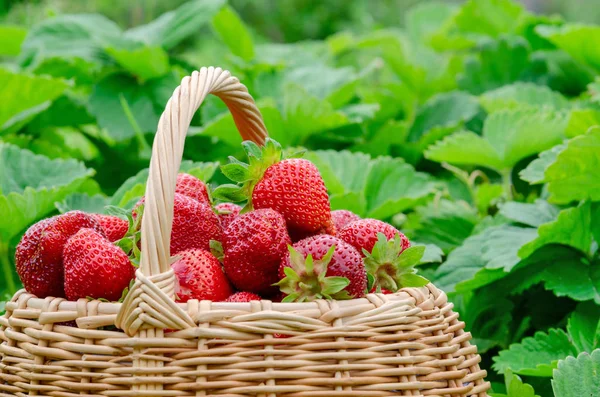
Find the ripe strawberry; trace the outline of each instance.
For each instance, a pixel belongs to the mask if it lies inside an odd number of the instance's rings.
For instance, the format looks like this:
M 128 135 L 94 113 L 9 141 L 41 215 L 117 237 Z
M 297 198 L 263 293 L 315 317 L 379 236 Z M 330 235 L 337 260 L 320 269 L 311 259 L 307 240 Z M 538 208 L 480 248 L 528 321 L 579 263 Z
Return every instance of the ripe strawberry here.
M 249 302 L 255 300 L 259 300 L 263 299 L 259 296 L 255 294 L 248 292 L 236 292 L 236 293 L 230 296 L 226 299 L 225 298 L 224 302 Z
M 238 216 L 242 208 L 236 204 L 230 203 L 222 203 L 215 206 L 216 211 L 220 221 L 224 231 L 231 222 L 234 219 Z
M 199 249 L 190 249 L 178 253 L 179 258 L 172 266 L 178 281 L 175 291 L 178 302 L 186 302 L 191 299 L 221 301 L 230 296 L 233 292 L 219 261 L 210 252 Z
M 91 229 L 84 228 L 79 231 L 67 241 L 63 250 L 65 278 L 64 286 L 67 298 L 73 300 L 89 297 L 98 299 L 103 298 L 113 302 L 120 299 L 124 289 L 128 287 L 134 276 L 135 270 L 126 254 L 120 248 L 113 244 L 101 234 Z
M 355 248 L 336 237 L 327 235 L 319 235 L 302 240 L 294 244 L 289 253 L 282 259 L 279 270 L 279 275 L 282 280 L 277 284 L 287 296 L 283 301 L 306 301 L 323 298 L 330 299 L 344 299 L 362 297 L 367 287 L 367 277 L 361 256 Z
M 389 290 L 384 288 L 380 288 L 380 291 L 377 291 L 377 287 L 373 286 L 369 292 L 370 293 L 378 293 L 387 294 L 391 294 L 395 293 Z
M 64 214 L 40 221 L 28 229 L 17 246 L 15 255 L 17 272 L 27 291 L 41 298 L 50 296 L 57 297 L 65 297 L 64 286 L 63 253 L 63 247 L 69 238 L 83 228 L 91 228 L 99 232 L 102 230 L 100 225 L 93 217 L 80 211 L 71 211 Z
M 348 224 L 338 232 L 338 237 L 355 247 L 360 253 L 364 255 L 364 250 L 371 252 L 378 239 L 377 233 L 383 233 L 388 240 L 393 239 L 396 235 L 400 236 L 402 243 L 402 250 L 406 249 L 411 246 L 409 240 L 400 232 L 390 224 L 374 219 L 361 219 Z
M 420 287 L 428 284 L 428 280 L 416 274 L 415 266 L 419 265 L 421 259 L 424 253 L 425 246 L 416 246 L 404 248 L 405 237 L 402 239 L 398 233 L 395 238 L 390 239 L 380 231 L 377 235 L 377 241 L 372 249 L 372 252 L 364 251 L 365 256 L 364 261 L 365 266 L 370 278 L 373 282 L 371 291 L 388 291 L 395 292 L 399 289 L 405 287 Z
M 282 150 L 280 145 L 275 141 L 267 139 L 265 146 L 261 148 L 249 141 L 243 143 L 249 158 L 249 166 L 236 160 L 222 167 L 223 173 L 233 181 L 241 183 L 239 187 L 228 185 L 222 186 L 215 191 L 215 195 L 233 201 L 248 199 L 248 207 L 256 209 L 270 208 L 282 214 L 287 224 L 289 233 L 294 241 L 313 235 L 326 233 L 335 235 L 335 230 L 331 216 L 329 199 L 324 182 L 316 166 L 306 159 L 292 158 L 282 160 Z
M 222 228 L 218 218 L 209 205 L 205 203 L 201 203 L 187 196 L 181 194 L 175 193 L 174 198 L 174 208 L 173 225 L 171 235 L 170 249 L 171 255 L 175 255 L 182 251 L 195 248 L 210 251 L 210 240 L 222 241 Z M 135 219 L 136 216 L 136 210 L 146 199 L 142 198 L 136 205 L 133 213 Z
M 127 221 L 115 216 L 98 214 L 90 214 L 96 221 L 98 221 L 106 237 L 112 242 L 118 241 L 126 235 L 129 229 L 129 224 Z
M 175 192 L 192 198 L 198 201 L 203 203 L 210 204 L 211 202 L 209 196 L 207 187 L 205 183 L 196 177 L 186 173 L 179 173 L 177 177 L 176 186 Z
M 276 293 L 277 289 L 272 286 L 278 279 L 277 271 L 281 258 L 285 255 L 287 245 L 291 243 L 282 215 L 271 209 L 260 209 L 243 214 L 233 220 L 224 232 L 223 246 L 224 250 L 224 266 L 225 272 L 230 280 L 237 289 L 255 293 L 265 297 Z
M 346 210 L 336 210 L 331 212 L 332 218 L 336 231 L 338 232 L 349 223 L 361 219 L 359 216 L 350 211 Z

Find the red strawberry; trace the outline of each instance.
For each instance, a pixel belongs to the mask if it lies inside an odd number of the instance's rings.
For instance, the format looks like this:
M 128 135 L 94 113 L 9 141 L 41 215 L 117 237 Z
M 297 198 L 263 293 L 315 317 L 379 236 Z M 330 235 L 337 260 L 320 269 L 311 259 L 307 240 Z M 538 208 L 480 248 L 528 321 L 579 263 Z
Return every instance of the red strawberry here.
M 406 249 L 411 246 L 409 240 L 400 232 L 390 224 L 374 219 L 361 219 L 348 224 L 338 232 L 338 237 L 355 247 L 364 256 L 363 249 L 369 252 L 371 252 L 378 239 L 377 233 L 383 233 L 388 240 L 393 239 L 396 235 L 400 236 L 402 243 L 402 250 Z
M 230 203 L 222 203 L 215 206 L 219 218 L 222 226 L 224 230 L 226 229 L 233 219 L 235 219 L 239 214 L 242 208 L 236 204 Z
M 267 296 L 277 292 L 276 288 L 271 285 L 278 281 L 277 272 L 281 259 L 286 253 L 287 245 L 291 243 L 282 215 L 271 209 L 263 209 L 249 212 L 234 219 L 224 232 L 223 246 L 224 250 L 224 269 L 229 279 L 237 289 Z
M 89 297 L 98 299 L 103 298 L 113 302 L 120 299 L 124 289 L 128 287 L 134 276 L 135 270 L 126 254 L 120 248 L 113 244 L 101 234 L 91 229 L 86 228 L 79 231 L 67 241 L 64 250 L 65 291 L 68 299 L 73 300 Z
M 186 173 L 179 173 L 177 177 L 176 186 L 175 192 L 192 198 L 198 201 L 203 203 L 210 204 L 210 200 L 207 187 L 205 183 L 196 177 Z
M 331 212 L 332 218 L 336 231 L 339 232 L 343 227 L 352 222 L 361 219 L 359 216 L 350 211 L 346 210 L 336 210 Z
M 221 301 L 230 296 L 233 292 L 229 283 L 218 260 L 210 252 L 199 249 L 183 250 L 176 255 L 180 257 L 172 266 L 178 281 L 175 292 L 179 302 L 186 302 L 191 299 Z
M 102 230 L 100 224 L 92 217 L 80 211 L 71 211 L 64 214 L 40 221 L 29 228 L 17 246 L 15 257 L 16 261 L 16 268 L 21 280 L 27 291 L 41 298 L 50 296 L 57 297 L 64 297 L 63 247 L 69 238 L 83 228 L 91 228 L 99 232 Z
M 209 205 L 205 203 L 201 203 L 187 196 L 181 194 L 175 193 L 174 198 L 174 208 L 173 225 L 171 234 L 170 251 L 172 256 L 182 251 L 195 248 L 210 251 L 210 240 L 222 241 L 222 228 L 218 218 Z M 145 198 L 142 198 L 135 206 L 133 214 L 135 219 L 138 206 L 144 203 Z
M 387 289 L 383 288 L 381 288 L 379 292 L 378 292 L 376 287 L 374 285 L 369 292 L 370 293 L 378 293 L 387 294 L 391 294 L 395 293 Z
M 248 292 L 238 292 L 234 294 L 225 299 L 224 302 L 249 302 L 255 300 L 259 300 L 263 299 L 259 296 L 255 294 Z
M 282 150 L 280 144 L 268 138 L 264 147 L 260 148 L 255 144 L 248 141 L 244 142 L 244 146 L 248 155 L 250 164 L 246 165 L 236 160 L 222 167 L 223 173 L 231 179 L 243 185 L 239 187 L 225 185 L 215 191 L 215 195 L 235 201 L 248 200 L 248 207 L 256 209 L 270 208 L 282 214 L 286 222 L 290 236 L 295 241 L 313 235 L 326 233 L 335 235 L 335 230 L 331 216 L 329 199 L 324 182 L 316 166 L 306 159 L 293 158 L 282 160 Z
M 283 258 L 280 265 L 279 274 L 282 279 L 278 284 L 283 292 L 288 295 L 283 301 L 304 301 L 324 298 L 331 299 L 340 299 L 362 297 L 367 287 L 367 277 L 361 256 L 355 248 L 336 237 L 327 235 L 319 235 L 302 240 L 294 244 L 288 255 Z
M 118 241 L 126 235 L 129 229 L 129 224 L 127 221 L 115 216 L 98 214 L 92 214 L 91 216 L 98 221 L 104 233 L 108 239 L 112 242 Z

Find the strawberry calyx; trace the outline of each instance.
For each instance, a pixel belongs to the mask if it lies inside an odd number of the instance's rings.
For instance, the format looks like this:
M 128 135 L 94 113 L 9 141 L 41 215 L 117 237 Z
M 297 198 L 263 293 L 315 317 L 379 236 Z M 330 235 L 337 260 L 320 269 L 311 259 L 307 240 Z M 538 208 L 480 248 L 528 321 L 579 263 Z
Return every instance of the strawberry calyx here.
M 388 240 L 383 233 L 377 233 L 377 240 L 371 252 L 363 249 L 365 267 L 369 277 L 369 291 L 373 290 L 377 292 L 384 290 L 395 292 L 400 289 L 406 287 L 420 287 L 428 284 L 430 282 L 423 277 L 416 274 L 416 266 L 418 266 L 425 250 L 425 246 L 412 246 L 402 251 L 402 239 L 398 233 L 393 239 Z
M 106 212 L 110 215 L 116 216 L 127 221 L 129 225 L 127 232 L 121 239 L 114 242 L 114 244 L 121 248 L 129 257 L 132 263 L 135 267 L 139 267 L 141 254 L 140 248 L 141 240 L 141 224 L 144 208 L 144 204 L 140 204 L 132 212 L 116 206 L 108 206 L 105 208 Z
M 287 158 L 298 157 L 302 155 L 301 151 L 285 157 L 281 146 L 277 141 L 267 138 L 263 147 L 260 147 L 255 143 L 251 141 L 244 141 L 242 145 L 248 158 L 248 164 L 238 160 L 232 156 L 229 157 L 229 163 L 219 167 L 225 176 L 236 184 L 225 184 L 218 187 L 212 192 L 212 198 L 223 201 L 238 202 L 247 201 L 246 205 L 241 212 L 244 213 L 252 210 L 252 193 L 256 185 L 263 177 L 267 169 L 271 166 Z
M 224 249 L 222 243 L 216 240 L 210 240 L 209 244 L 211 253 L 215 256 L 220 263 L 223 263 L 224 255 Z
M 302 302 L 311 301 L 319 299 L 350 299 L 348 292 L 344 290 L 350 283 L 349 279 L 345 277 L 330 276 L 326 276 L 328 265 L 334 255 L 335 245 L 331 247 L 325 255 L 320 259 L 316 260 L 309 254 L 306 258 L 289 244 L 288 248 L 290 253 L 290 263 L 291 267 L 284 267 L 284 271 L 285 277 L 274 285 L 279 287 L 281 291 L 287 296 L 281 302 Z

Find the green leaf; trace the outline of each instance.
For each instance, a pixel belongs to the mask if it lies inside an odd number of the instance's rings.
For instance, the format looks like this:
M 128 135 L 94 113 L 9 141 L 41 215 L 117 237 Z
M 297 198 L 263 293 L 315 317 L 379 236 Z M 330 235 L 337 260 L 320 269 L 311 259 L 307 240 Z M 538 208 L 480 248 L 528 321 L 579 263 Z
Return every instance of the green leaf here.
M 408 228 L 416 240 L 437 245 L 446 253 L 461 245 L 465 239 L 471 235 L 475 226 L 479 221 L 476 211 L 466 203 L 462 201 L 452 201 L 443 199 L 438 201 L 432 201 L 423 206 L 416 207 L 414 212 L 408 215 L 410 220 L 415 223 L 414 229 Z
M 90 213 L 97 213 L 101 214 L 104 213 L 104 207 L 108 205 L 109 199 L 105 196 L 100 194 L 92 196 L 84 193 L 73 193 L 66 197 L 63 201 L 55 203 L 57 209 L 62 213 L 74 210 L 78 210 Z
M 587 301 L 579 304 L 576 309 L 569 318 L 567 328 L 570 337 L 577 349 L 578 353 L 589 352 L 600 346 L 600 306 L 592 302 Z
M 504 109 L 515 109 L 525 107 L 546 107 L 555 110 L 569 109 L 571 105 L 567 99 L 561 94 L 550 89 L 549 87 L 537 85 L 530 83 L 515 83 L 513 84 L 504 86 L 494 90 L 483 93 L 480 97 L 480 101 L 484 109 L 489 113 Z
M 212 18 L 212 24 L 214 29 L 233 54 L 247 61 L 254 59 L 254 46 L 251 34 L 239 16 L 233 8 L 229 6 L 225 6 Z
M 573 252 L 570 258 L 561 262 L 556 262 L 553 260 L 543 273 L 541 277 L 544 282 L 546 289 L 552 290 L 556 296 L 566 296 L 578 301 L 594 300 L 595 304 L 600 304 L 600 264 L 596 262 L 590 264 L 589 261 L 582 257 L 578 257 L 576 252 Z
M 596 26 L 576 24 L 566 24 L 560 27 L 552 26 L 537 26 L 536 32 L 550 41 L 558 47 L 566 52 L 576 60 L 592 68 L 597 72 L 600 72 L 600 50 L 595 46 L 591 46 L 588 44 L 600 40 L 600 27 Z
M 0 56 L 15 56 L 19 54 L 21 50 L 21 45 L 25 38 L 28 31 L 22 27 L 9 25 L 0 25 Z
M 501 227 L 488 229 L 487 234 L 487 238 L 482 247 L 482 258 L 486 263 L 486 269 L 498 269 L 502 268 L 505 272 L 509 272 L 520 262 L 519 254 L 519 250 L 522 246 L 536 237 L 536 230 L 532 228 L 524 228 L 506 225 Z
M 522 340 L 521 343 L 511 345 L 509 349 L 501 351 L 498 356 L 494 357 L 494 363 L 493 368 L 497 371 L 502 373 L 509 369 L 518 374 L 533 376 L 551 377 L 553 369 L 557 368 L 558 361 L 577 353 L 574 347 L 571 343 L 567 334 L 563 331 L 559 329 L 550 329 L 548 333 L 538 332 L 532 337 L 528 337 Z
M 429 99 L 418 111 L 415 119 L 410 129 L 407 139 L 410 142 L 417 142 L 434 127 L 455 127 L 464 123 L 470 120 L 476 116 L 479 110 L 479 106 L 475 98 L 465 92 L 455 91 L 450 93 L 445 93 L 437 95 Z
M 431 2 L 418 3 L 409 9 L 405 17 L 407 30 L 413 40 L 427 42 L 434 33 L 436 33 L 443 24 L 452 17 L 456 10 L 455 6 L 442 2 L 433 1 Z
M 507 202 L 500 207 L 500 214 L 512 221 L 536 228 L 546 223 L 554 221 L 558 215 L 559 209 L 545 201 L 538 198 L 534 203 Z
M 93 170 L 87 169 L 84 164 L 73 160 L 51 160 L 46 157 L 34 154 L 11 145 L 0 143 L 0 212 L 3 216 L 0 222 L 0 241 L 7 242 L 32 223 L 52 212 L 55 208 L 55 202 L 63 200 L 67 195 L 77 190 L 84 180 L 93 174 Z
M 559 213 L 556 219 L 547 223 L 540 225 L 538 229 L 538 237 L 521 247 L 519 251 L 519 257 L 525 258 L 544 245 L 553 244 L 561 244 L 570 246 L 580 251 L 584 254 L 589 254 L 592 242 L 591 227 L 591 206 L 588 202 L 581 205 L 563 210 Z
M 600 163 L 600 128 L 593 128 L 584 135 L 573 138 L 567 143 L 567 147 L 558 154 L 554 163 L 547 167 L 544 174 L 544 181 L 548 183 L 549 201 L 560 204 L 566 204 L 572 201 L 589 200 L 596 201 L 600 200 L 600 176 L 597 171 Z
M 333 209 L 350 209 L 362 216 L 379 218 L 384 219 L 419 204 L 434 191 L 435 187 L 431 179 L 425 174 L 416 172 L 413 167 L 399 159 L 394 159 L 387 157 L 381 157 L 371 161 L 368 155 L 361 153 L 326 151 L 316 151 L 306 153 L 305 158 L 313 162 L 319 169 L 331 196 L 331 204 Z
M 566 144 L 560 144 L 540 153 L 539 157 L 531 162 L 528 166 L 519 173 L 520 178 L 532 184 L 537 184 L 545 182 L 545 173 L 547 168 L 556 161 L 557 155 L 566 148 Z
M 519 4 L 509 0 L 471 0 L 464 3 L 454 18 L 453 24 L 456 31 L 465 34 L 471 34 L 497 37 L 504 33 L 509 33 L 513 31 L 517 28 L 520 18 L 524 13 L 523 7 Z
M 188 37 L 199 31 L 201 27 L 207 24 L 216 15 L 226 2 L 223 0 L 193 0 L 185 3 L 173 11 L 167 12 L 148 24 L 135 27 L 125 32 L 125 37 L 131 39 L 153 46 L 160 46 L 167 50 L 172 48 Z
M 535 65 L 529 61 L 529 50 L 528 43 L 523 39 L 519 37 L 504 37 L 497 41 L 487 41 L 482 45 L 478 54 L 468 59 L 466 63 L 464 72 L 458 76 L 458 87 L 473 94 L 480 94 L 514 82 L 527 80 L 527 70 Z M 475 27 L 479 23 L 474 23 Z M 502 68 L 497 66 L 502 64 Z
M 513 374 L 513 372 L 508 369 L 505 373 L 505 381 L 507 392 L 508 393 L 503 395 L 499 394 L 493 394 L 492 397 L 540 397 L 535 394 L 534 388 L 530 385 L 523 382 L 519 376 Z
M 103 64 L 106 59 L 103 48 L 122 41 L 120 28 L 113 22 L 100 14 L 78 14 L 76 15 L 61 15 L 45 20 L 31 29 L 22 45 L 21 61 L 25 66 L 34 67 L 45 59 L 52 58 L 79 58 L 93 62 Z
M 591 127 L 598 126 L 600 125 L 600 111 L 595 109 L 573 109 L 570 114 L 569 121 L 565 132 L 567 137 L 571 138 L 576 136 L 585 134 Z
M 558 366 L 553 372 L 552 386 L 555 397 L 584 397 L 582 396 L 596 397 L 600 396 L 600 378 L 597 373 L 600 373 L 600 348 L 590 353 L 581 353 L 577 358 L 573 357 L 567 357 L 566 359 L 559 361 Z
M 95 85 L 89 100 L 89 110 L 97 119 L 100 126 L 106 129 L 111 137 L 119 142 L 136 136 L 136 128 L 132 123 L 122 103 L 127 103 L 136 124 L 143 134 L 156 131 L 160 115 L 166 105 L 168 97 L 163 100 L 164 90 L 172 92 L 178 84 L 173 75 L 168 75 L 163 78 L 151 80 L 140 86 L 135 79 L 125 74 L 111 74 L 102 79 Z
M 0 132 L 12 126 L 18 125 L 29 120 L 38 113 L 48 108 L 51 102 L 63 93 L 68 86 L 67 81 L 39 76 L 35 76 L 23 73 L 14 73 L 0 68 L 0 97 L 5 99 L 0 109 Z
M 111 47 L 106 48 L 106 52 L 120 65 L 127 71 L 142 81 L 144 81 L 163 76 L 169 72 L 169 61 L 167 53 L 160 47 L 142 46 L 134 49 L 117 48 Z
M 438 263 L 442 262 L 442 259 L 444 254 L 441 248 L 434 244 L 424 244 L 425 250 L 423 256 L 420 261 L 421 264 L 430 263 Z M 412 240 L 412 245 L 419 246 L 420 244 L 413 241 Z
M 448 137 L 429 148 L 425 154 L 427 158 L 439 162 L 447 162 L 455 164 L 486 166 L 498 170 L 504 170 L 512 168 L 516 163 L 527 157 L 540 152 L 560 143 L 564 136 L 567 120 L 563 114 L 549 111 L 542 111 L 535 109 L 527 109 L 525 110 L 505 110 L 496 112 L 487 117 L 485 122 L 482 136 L 469 132 L 459 132 Z

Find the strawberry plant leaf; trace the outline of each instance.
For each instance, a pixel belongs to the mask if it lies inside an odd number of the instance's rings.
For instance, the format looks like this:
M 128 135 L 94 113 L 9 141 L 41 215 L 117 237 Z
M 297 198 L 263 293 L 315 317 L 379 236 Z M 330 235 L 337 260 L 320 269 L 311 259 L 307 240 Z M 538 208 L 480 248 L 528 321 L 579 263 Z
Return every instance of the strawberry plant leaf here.
M 585 43 L 593 42 L 600 39 L 600 27 L 587 25 L 571 24 L 566 24 L 562 26 L 537 26 L 536 32 L 566 52 L 577 61 L 592 68 L 597 72 L 600 72 L 600 50 L 594 46 L 590 47 Z
M 19 54 L 21 50 L 21 45 L 25 38 L 27 34 L 27 30 L 19 26 L 7 25 L 0 25 L 0 56 L 15 56 Z
M 536 230 L 533 228 L 525 228 L 508 225 L 496 228 L 491 228 L 487 230 L 487 238 L 482 247 L 482 257 L 486 264 L 486 269 L 502 269 L 506 272 L 510 272 L 520 261 L 519 253 L 522 246 L 536 237 Z
M 500 214 L 514 222 L 537 228 L 543 224 L 554 221 L 559 213 L 559 209 L 544 200 L 538 199 L 533 203 L 507 202 L 500 207 Z
M 547 377 L 551 377 L 553 369 L 557 368 L 558 361 L 563 359 L 571 355 L 575 355 L 576 351 L 568 336 L 563 330 L 557 329 L 550 329 L 548 333 L 542 332 L 538 332 L 532 337 L 528 337 L 522 340 L 521 343 L 511 345 L 509 349 L 501 351 L 498 356 L 494 357 L 494 361 L 493 368 L 497 371 L 502 373 L 509 369 L 518 374 L 523 375 Z
M 459 132 L 448 137 L 429 148 L 425 154 L 427 158 L 439 162 L 448 162 L 453 164 L 478 165 L 500 170 L 506 170 L 512 168 L 519 161 L 529 156 L 540 152 L 560 143 L 564 136 L 567 120 L 564 114 L 546 110 L 526 109 L 524 110 L 505 110 L 496 112 L 488 116 L 485 122 L 482 136 L 469 132 Z
M 173 11 L 167 12 L 148 24 L 138 26 L 128 30 L 124 34 L 125 38 L 148 44 L 151 46 L 160 46 L 167 50 L 172 48 L 186 38 L 199 30 L 202 26 L 207 24 L 220 10 L 226 2 L 225 0 L 193 0 L 185 3 Z
M 591 352 L 585 352 L 576 357 L 567 357 L 566 359 L 559 361 L 558 366 L 553 372 L 552 386 L 555 397 L 574 397 L 583 396 L 598 397 L 600 389 L 600 378 L 598 374 L 600 371 L 600 348 Z
M 456 10 L 456 6 L 442 2 L 434 1 L 432 2 L 420 3 L 409 9 L 405 17 L 408 33 L 413 40 L 419 40 L 427 43 L 431 38 L 431 36 L 439 30 L 442 25 L 452 17 Z
M 10 127 L 17 128 L 34 117 L 35 115 L 48 108 L 53 100 L 60 96 L 68 86 L 67 82 L 63 80 L 40 76 L 35 76 L 23 73 L 16 73 L 0 68 L 0 97 L 10 99 L 5 101 L 2 107 L 0 107 L 0 132 Z
M 168 73 L 169 69 L 169 61 L 167 53 L 160 47 L 142 46 L 132 49 L 108 47 L 104 50 L 120 65 L 127 71 L 138 78 L 142 82 L 151 79 L 161 77 Z
M 519 174 L 520 178 L 532 184 L 536 184 L 543 183 L 545 179 L 545 172 L 548 167 L 555 162 L 558 155 L 560 153 L 567 147 L 566 144 L 560 144 L 540 153 L 539 157 L 534 160 L 524 169 Z
M 482 106 L 489 114 L 504 109 L 514 109 L 526 107 L 546 107 L 555 110 L 569 109 L 571 106 L 570 102 L 561 94 L 552 90 L 546 86 L 542 86 L 530 83 L 517 82 L 513 84 L 504 86 L 494 90 L 483 93 L 480 97 L 480 101 Z
M 109 200 L 106 196 L 99 194 L 92 196 L 85 193 L 72 193 L 63 200 L 54 204 L 61 214 L 73 210 L 78 210 L 90 213 L 96 213 L 100 214 L 105 213 L 105 208 L 108 204 Z
M 590 203 L 583 203 L 577 207 L 568 208 L 560 212 L 555 220 L 540 225 L 537 232 L 538 237 L 524 245 L 520 248 L 518 253 L 521 258 L 526 258 L 539 248 L 545 245 L 552 244 L 561 244 L 573 247 L 586 255 L 590 252 L 592 242 L 591 227 L 591 207 Z
M 507 0 L 470 0 L 463 4 L 456 15 L 455 15 L 451 24 L 452 29 L 451 32 L 463 34 L 467 36 L 472 35 L 480 35 L 484 36 L 497 37 L 504 33 L 509 33 L 513 31 L 518 27 L 519 19 L 524 13 L 524 9 L 520 4 Z
M 570 114 L 568 124 L 565 132 L 567 137 L 570 138 L 580 135 L 584 134 L 592 127 L 600 125 L 600 110 L 585 108 L 587 109 L 573 109 Z
M 600 177 L 597 172 L 597 166 L 600 162 L 600 128 L 592 128 L 586 134 L 573 138 L 567 143 L 567 147 L 558 154 L 554 163 L 547 167 L 544 174 L 544 181 L 548 183 L 548 190 L 550 194 L 548 200 L 553 203 L 566 204 L 572 201 L 589 200 L 596 201 L 600 200 Z
M 25 66 L 34 67 L 40 64 L 44 59 L 53 58 L 79 58 L 103 65 L 106 59 L 103 48 L 123 41 L 121 29 L 114 22 L 101 15 L 95 14 L 79 14 L 77 15 L 61 15 L 45 20 L 31 29 L 22 45 L 22 49 L 20 57 L 21 63 Z
M 213 28 L 217 33 L 223 42 L 224 42 L 234 55 L 238 56 L 246 61 L 251 61 L 254 57 L 254 47 L 252 37 L 249 31 L 237 13 L 232 7 L 226 5 L 212 18 L 212 24 Z
M 579 304 L 576 309 L 569 318 L 567 328 L 570 337 L 579 353 L 592 351 L 600 346 L 600 306 L 590 301 Z
M 534 388 L 530 384 L 524 383 L 518 375 L 513 374 L 513 372 L 508 369 L 505 373 L 506 394 L 498 394 L 492 393 L 491 396 L 494 397 L 540 397 L 535 394 Z

